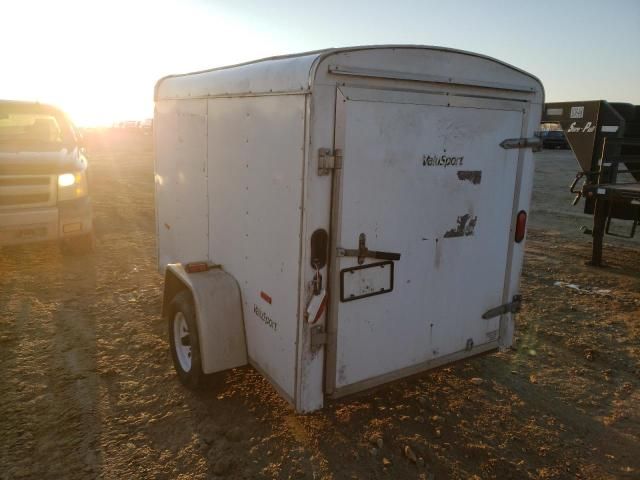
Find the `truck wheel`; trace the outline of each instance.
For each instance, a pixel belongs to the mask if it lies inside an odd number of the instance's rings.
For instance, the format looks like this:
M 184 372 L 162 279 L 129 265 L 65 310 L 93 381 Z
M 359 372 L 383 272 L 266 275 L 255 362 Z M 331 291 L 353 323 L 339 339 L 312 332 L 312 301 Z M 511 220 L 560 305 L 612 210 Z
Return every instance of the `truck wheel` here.
M 199 343 L 199 337 L 195 317 L 195 310 L 191 294 L 187 291 L 182 291 L 175 296 L 170 303 L 168 321 L 171 353 L 174 366 L 180 380 L 186 387 L 195 390 L 205 388 L 209 376 L 203 373 Z
M 62 240 L 60 245 L 61 251 L 64 255 L 81 255 L 93 252 L 95 248 L 95 237 L 92 231 L 91 233 L 72 237 Z

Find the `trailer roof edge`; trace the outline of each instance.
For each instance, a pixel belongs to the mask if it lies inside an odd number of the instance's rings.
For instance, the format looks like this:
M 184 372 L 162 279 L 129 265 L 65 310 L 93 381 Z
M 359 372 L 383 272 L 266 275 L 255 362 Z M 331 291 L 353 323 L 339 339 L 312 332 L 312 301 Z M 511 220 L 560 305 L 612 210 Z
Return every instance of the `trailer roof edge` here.
M 154 89 L 154 102 L 159 100 L 158 92 L 161 85 L 165 80 L 227 70 L 271 61 L 284 60 L 316 55 L 312 62 L 309 70 L 307 86 L 311 88 L 313 84 L 317 67 L 323 60 L 332 55 L 338 53 L 382 49 L 403 49 L 430 50 L 460 54 L 470 56 L 487 60 L 506 67 L 529 77 L 534 80 L 539 84 L 544 103 L 545 94 L 544 85 L 538 77 L 522 69 L 503 61 L 487 55 L 454 48 L 428 45 L 410 44 L 383 44 L 379 45 L 365 45 L 346 47 L 338 47 L 281 55 L 271 56 L 249 61 L 207 69 L 175 74 L 171 74 L 160 78 L 156 83 Z

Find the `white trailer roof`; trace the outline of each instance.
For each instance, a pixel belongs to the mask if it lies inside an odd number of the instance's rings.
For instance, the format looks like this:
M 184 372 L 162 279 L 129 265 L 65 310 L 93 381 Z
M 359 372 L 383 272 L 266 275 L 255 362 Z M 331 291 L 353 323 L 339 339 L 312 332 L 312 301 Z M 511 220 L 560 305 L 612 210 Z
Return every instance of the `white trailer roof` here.
M 301 93 L 309 91 L 313 86 L 316 68 L 320 62 L 328 57 L 339 54 L 375 50 L 418 50 L 442 54 L 464 55 L 482 62 L 501 66 L 500 71 L 510 70 L 509 80 L 525 77 L 530 77 L 524 82 L 511 82 L 512 86 L 522 86 L 522 90 L 542 94 L 542 85 L 536 77 L 517 68 L 493 58 L 465 51 L 431 46 L 409 45 L 386 45 L 382 46 L 363 46 L 320 50 L 290 55 L 271 57 L 245 63 L 189 73 L 168 76 L 160 79 L 155 86 L 155 100 L 197 98 L 285 93 Z M 438 82 L 437 71 L 431 78 L 424 80 Z M 490 87 L 488 80 L 486 85 L 477 85 Z M 502 80 L 505 75 L 498 75 Z M 407 78 L 412 81 L 418 78 Z

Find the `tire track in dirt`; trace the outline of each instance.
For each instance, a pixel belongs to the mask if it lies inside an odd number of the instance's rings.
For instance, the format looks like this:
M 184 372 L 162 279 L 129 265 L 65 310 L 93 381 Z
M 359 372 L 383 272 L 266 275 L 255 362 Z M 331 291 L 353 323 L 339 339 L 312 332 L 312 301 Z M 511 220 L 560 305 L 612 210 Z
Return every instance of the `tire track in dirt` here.
M 49 286 L 43 291 L 35 282 L 15 283 L 7 302 L 9 322 L 2 322 L 2 330 L 9 329 L 19 333 L 3 343 L 2 358 L 8 388 L 2 390 L 2 398 L 10 397 L 10 404 L 19 405 L 18 422 L 3 426 L 5 444 L 2 449 L 8 465 L 17 465 L 2 474 L 7 478 L 62 478 L 70 469 L 82 471 L 96 462 L 83 452 L 95 451 L 95 432 L 100 422 L 95 417 L 97 386 L 95 375 L 95 335 L 93 319 L 77 309 L 93 286 L 87 276 L 88 269 L 85 262 L 65 262 L 54 247 L 34 246 L 19 247 L 22 267 L 30 257 L 36 257 L 40 273 Z M 65 291 L 66 280 L 83 277 L 86 288 Z

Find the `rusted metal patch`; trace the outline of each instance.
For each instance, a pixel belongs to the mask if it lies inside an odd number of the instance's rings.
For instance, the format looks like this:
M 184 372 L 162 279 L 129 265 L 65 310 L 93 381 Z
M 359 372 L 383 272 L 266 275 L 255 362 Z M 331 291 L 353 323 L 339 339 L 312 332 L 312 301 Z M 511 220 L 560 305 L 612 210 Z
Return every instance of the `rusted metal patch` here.
M 473 217 L 469 214 L 465 214 L 465 215 L 457 217 L 457 227 L 448 231 L 444 234 L 444 238 L 460 237 L 465 236 L 470 236 L 474 234 L 474 230 L 477 222 L 477 216 Z
M 482 171 L 472 171 L 458 170 L 457 173 L 458 179 L 462 181 L 469 181 L 475 185 L 480 184 L 482 175 Z

